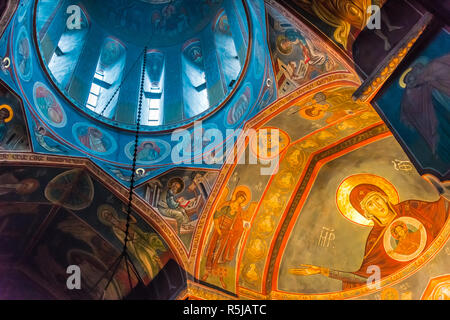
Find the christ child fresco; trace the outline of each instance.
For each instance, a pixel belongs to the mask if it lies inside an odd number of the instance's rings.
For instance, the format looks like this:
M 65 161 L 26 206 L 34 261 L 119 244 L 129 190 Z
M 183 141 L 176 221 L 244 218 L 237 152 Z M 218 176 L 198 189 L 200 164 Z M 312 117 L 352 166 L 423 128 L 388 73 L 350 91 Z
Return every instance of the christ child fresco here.
M 421 238 L 421 232 L 422 227 L 413 231 L 410 230 L 406 224 L 406 223 L 399 221 L 391 226 L 390 230 L 393 238 L 396 240 L 396 247 L 390 252 L 395 252 L 399 254 L 406 255 L 410 255 L 414 253 L 420 246 Z

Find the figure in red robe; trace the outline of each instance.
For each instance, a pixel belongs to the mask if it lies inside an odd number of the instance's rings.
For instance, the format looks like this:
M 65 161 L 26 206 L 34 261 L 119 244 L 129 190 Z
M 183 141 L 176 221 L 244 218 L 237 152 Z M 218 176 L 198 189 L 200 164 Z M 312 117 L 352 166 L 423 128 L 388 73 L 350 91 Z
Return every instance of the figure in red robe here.
M 374 274 L 370 266 L 376 266 L 380 268 L 381 278 L 388 276 L 399 270 L 410 263 L 429 247 L 445 224 L 449 213 L 449 201 L 442 197 L 438 201 L 428 202 L 413 200 L 404 201 L 395 205 L 389 202 L 388 197 L 382 189 L 372 184 L 360 184 L 353 189 L 350 194 L 350 202 L 354 208 L 368 219 L 374 221 L 374 225 L 367 239 L 364 257 L 360 269 L 354 272 L 340 271 L 316 266 L 304 265 L 298 269 L 290 269 L 291 273 L 299 275 L 306 275 L 319 274 L 342 281 L 344 290 L 367 284 L 369 277 Z
M 80 142 L 85 146 L 91 150 L 95 151 L 96 152 L 106 152 L 107 150 L 104 145 L 103 142 L 103 135 L 101 131 L 95 128 L 91 127 L 90 126 L 87 130 L 86 134 L 79 137 Z
M 207 279 L 210 273 L 218 271 L 218 265 L 232 261 L 233 259 L 243 231 L 242 204 L 246 202 L 247 198 L 246 192 L 238 191 L 231 200 L 223 203 L 214 214 L 214 228 L 207 252 L 206 259 L 206 272 L 202 278 L 203 282 Z M 223 280 L 223 275 L 221 272 L 218 276 L 223 287 L 227 288 Z

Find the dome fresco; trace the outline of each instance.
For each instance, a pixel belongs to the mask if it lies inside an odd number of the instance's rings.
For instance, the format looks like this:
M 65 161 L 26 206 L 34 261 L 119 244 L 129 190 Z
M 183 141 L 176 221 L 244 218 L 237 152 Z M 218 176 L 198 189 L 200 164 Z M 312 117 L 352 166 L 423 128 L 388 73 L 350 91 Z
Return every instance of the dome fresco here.
M 194 37 L 213 21 L 215 17 L 223 7 L 224 0 L 183 0 L 159 2 L 133 1 L 109 0 L 111 1 L 90 1 L 87 0 L 79 2 L 85 9 L 88 15 L 103 29 L 115 37 L 121 40 L 127 44 L 133 44 L 139 46 L 145 46 L 156 48 L 168 47 L 181 44 Z
M 133 126 L 137 120 L 138 90 L 144 81 L 145 98 L 143 102 L 144 110 L 139 123 L 149 131 L 156 131 L 190 123 L 221 107 L 238 86 L 244 76 L 249 40 L 249 22 L 246 9 L 241 1 L 198 1 L 180 0 L 168 2 L 118 1 L 82 1 L 78 4 L 80 19 L 79 25 L 68 19 L 64 9 L 58 2 L 41 0 L 36 3 L 36 39 L 39 44 L 40 58 L 55 85 L 76 108 L 99 120 L 120 127 Z M 144 80 L 139 76 L 145 60 L 146 65 Z
M 0 299 L 178 300 L 325 300 L 350 299 L 449 300 L 450 175 L 448 134 L 450 37 L 443 18 L 446 9 L 440 1 L 426 0 L 294 0 L 9 0 L 0 3 L 0 268 Z M 380 28 L 369 27 L 370 5 L 380 8 Z M 81 273 L 80 288 L 75 280 L 78 267 Z
M 208 24 L 193 37 L 180 38 L 176 45 L 165 47 L 138 46 L 97 25 L 95 18 L 90 16 L 87 5 L 80 5 L 80 29 L 67 28 L 67 18 L 71 16 L 61 9 L 64 4 L 41 0 L 25 2 L 19 7 L 20 12 L 25 11 L 23 19 L 15 18 L 11 30 L 16 44 L 13 52 L 19 78 L 24 78 L 19 87 L 26 97 L 25 101 L 31 105 L 34 122 L 29 125 L 33 130 L 45 132 L 44 137 L 39 137 L 40 141 L 49 140 L 49 144 L 36 142 L 36 148 L 44 152 L 53 149 L 51 141 L 61 141 L 66 146 L 56 148 L 75 156 L 86 156 L 108 168 L 113 176 L 126 186 L 129 182 L 127 178 L 119 178 L 131 165 L 129 145 L 133 142 L 136 128 L 140 88 L 143 84 L 140 130 L 145 134 L 153 134 L 147 140 L 154 140 L 156 151 L 155 156 L 138 161 L 139 166 L 152 172 L 138 178 L 147 179 L 158 173 L 154 169 L 169 168 L 175 164 L 170 152 L 178 143 L 171 134 L 175 129 L 183 127 L 192 135 L 195 121 L 202 120 L 203 129 L 214 127 L 224 138 L 231 134 L 225 131 L 242 128 L 246 120 L 250 118 L 276 98 L 276 93 L 265 79 L 273 78 L 267 46 L 265 42 L 264 22 L 256 12 L 255 4 L 234 0 L 205 2 L 214 12 Z M 219 138 L 203 145 L 198 155 L 214 150 L 223 143 Z M 164 4 L 142 3 L 137 0 L 136 5 L 144 5 L 149 11 L 165 9 Z M 89 133 L 98 139 L 95 145 L 86 142 L 84 136 Z M 26 81 L 26 77 L 34 71 L 32 81 Z M 183 1 L 174 1 L 171 5 L 183 5 Z M 36 50 L 27 51 L 33 45 Z

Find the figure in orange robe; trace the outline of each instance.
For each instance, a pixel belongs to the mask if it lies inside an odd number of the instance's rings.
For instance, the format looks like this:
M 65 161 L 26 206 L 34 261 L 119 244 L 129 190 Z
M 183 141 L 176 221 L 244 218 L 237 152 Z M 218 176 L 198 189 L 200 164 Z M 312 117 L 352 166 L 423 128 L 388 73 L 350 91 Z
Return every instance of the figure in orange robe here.
M 245 193 L 246 192 L 238 191 L 232 199 L 222 204 L 214 214 L 214 227 L 213 232 L 206 255 L 206 272 L 202 278 L 203 282 L 207 279 L 210 273 L 217 271 L 217 267 L 219 263 L 222 264 L 232 261 L 233 259 L 243 231 L 242 205 L 246 200 L 247 197 Z M 223 281 L 223 274 L 219 274 L 220 282 L 225 289 L 227 287 Z

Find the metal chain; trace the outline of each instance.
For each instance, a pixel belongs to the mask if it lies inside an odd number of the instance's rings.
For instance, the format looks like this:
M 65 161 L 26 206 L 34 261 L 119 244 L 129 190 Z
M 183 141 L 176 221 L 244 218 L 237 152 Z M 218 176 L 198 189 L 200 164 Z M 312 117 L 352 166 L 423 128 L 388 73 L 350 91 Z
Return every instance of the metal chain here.
M 127 211 L 127 221 L 126 225 L 124 246 L 123 250 L 126 251 L 127 247 L 128 238 L 129 232 L 129 227 L 131 218 L 132 204 L 132 200 L 134 188 L 137 157 L 138 144 L 140 128 L 144 90 L 145 77 L 146 67 L 146 54 L 144 54 L 142 71 L 140 88 L 140 92 L 138 106 L 137 122 L 135 134 L 135 143 L 134 150 L 130 183 L 129 195 Z M 144 52 L 147 52 L 147 47 L 145 47 Z
M 138 280 L 143 283 L 142 279 L 139 275 L 138 271 L 128 254 L 127 248 L 128 250 L 127 244 L 129 241 L 129 232 L 132 210 L 132 203 L 134 188 L 138 146 L 140 129 L 140 123 L 142 112 L 142 107 L 144 91 L 144 86 L 146 70 L 146 55 L 144 54 L 140 87 L 140 90 L 138 107 L 137 124 L 135 134 L 135 142 L 133 158 L 128 201 L 125 233 L 123 249 L 121 255 L 116 260 L 108 271 L 98 281 L 93 288 L 95 288 L 106 275 L 112 270 L 112 273 L 105 287 L 103 294 L 105 294 L 107 289 L 112 281 L 115 274 L 123 258 L 124 259 L 128 276 L 130 288 L 131 290 L 133 287 L 130 272 L 129 264 L 130 264 Z M 147 47 L 145 47 L 144 52 L 147 52 Z
M 137 62 L 140 61 L 141 56 L 144 55 L 145 58 L 147 49 L 144 49 L 144 51 L 140 53 L 140 54 L 128 71 L 122 79 L 121 82 L 117 88 L 100 113 L 100 116 L 103 116 L 105 111 L 121 88 L 123 84 L 128 77 L 128 76 L 133 70 Z

